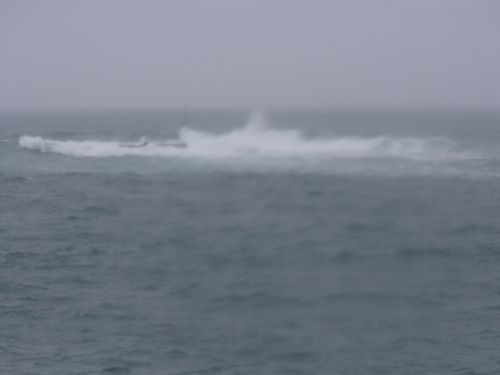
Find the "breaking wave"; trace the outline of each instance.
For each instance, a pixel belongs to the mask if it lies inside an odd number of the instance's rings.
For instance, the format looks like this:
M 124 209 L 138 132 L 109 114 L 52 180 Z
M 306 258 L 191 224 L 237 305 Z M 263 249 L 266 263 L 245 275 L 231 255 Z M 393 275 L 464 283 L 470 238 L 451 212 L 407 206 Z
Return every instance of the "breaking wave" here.
M 443 137 L 423 138 L 381 136 L 373 137 L 349 137 L 307 138 L 299 130 L 270 128 L 262 114 L 253 114 L 246 126 L 223 134 L 215 134 L 185 127 L 179 131 L 178 139 L 174 140 L 148 139 L 144 137 L 136 143 L 128 143 L 116 140 L 112 141 L 92 140 L 63 140 L 49 139 L 38 136 L 23 135 L 19 139 L 19 145 L 25 149 L 46 153 L 54 153 L 80 157 L 158 156 L 188 158 L 218 159 L 231 158 L 291 158 L 314 159 L 318 158 L 335 159 L 371 159 L 384 158 L 414 160 L 452 160 L 470 158 L 470 154 L 462 150 L 456 142 Z

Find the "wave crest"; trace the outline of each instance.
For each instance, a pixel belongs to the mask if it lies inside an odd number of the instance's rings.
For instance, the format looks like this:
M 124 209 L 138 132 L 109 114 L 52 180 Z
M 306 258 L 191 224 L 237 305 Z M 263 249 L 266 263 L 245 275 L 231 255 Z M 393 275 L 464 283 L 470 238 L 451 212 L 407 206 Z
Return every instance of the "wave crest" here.
M 201 158 L 269 157 L 334 158 L 393 158 L 419 160 L 450 159 L 466 158 L 471 156 L 461 150 L 455 142 L 446 138 L 421 138 L 381 136 L 368 138 L 358 137 L 341 137 L 308 139 L 298 130 L 287 130 L 270 128 L 261 122 L 251 122 L 245 127 L 222 134 L 213 134 L 188 128 L 180 129 L 178 141 L 187 146 L 183 148 L 171 147 L 162 140 L 151 140 L 135 147 L 121 141 L 77 140 L 60 140 L 43 138 L 39 136 L 22 135 L 19 139 L 19 147 L 44 153 L 55 153 L 78 157 L 154 156 L 202 157 Z

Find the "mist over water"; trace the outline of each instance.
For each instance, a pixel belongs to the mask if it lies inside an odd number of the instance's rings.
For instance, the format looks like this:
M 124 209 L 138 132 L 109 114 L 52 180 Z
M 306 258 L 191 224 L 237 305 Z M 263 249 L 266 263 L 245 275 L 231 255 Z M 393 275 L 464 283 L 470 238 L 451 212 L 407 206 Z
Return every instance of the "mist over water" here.
M 189 113 L 186 126 L 178 113 L 25 114 L 0 116 L 0 372 L 8 374 L 66 375 L 101 374 L 177 375 L 181 374 L 266 375 L 287 374 L 398 375 L 443 374 L 447 375 L 496 374 L 498 367 L 499 327 L 500 197 L 500 116 L 489 113 L 272 113 L 198 113 Z
M 495 0 L 334 1 L 248 0 L 189 1 L 181 0 L 0 0 L 0 375 L 499 375 L 500 369 L 500 93 L 499 2 Z
M 41 137 L 24 135 L 19 138 L 19 145 L 24 148 L 47 153 L 59 153 L 72 156 L 104 157 L 133 155 L 138 156 L 172 156 L 209 158 L 242 157 L 271 157 L 351 158 L 380 158 L 423 159 L 443 159 L 466 158 L 467 153 L 460 153 L 458 145 L 451 140 L 444 138 L 398 138 L 387 136 L 380 136 L 371 138 L 349 137 L 306 139 L 297 129 L 279 130 L 272 129 L 263 118 L 252 115 L 246 126 L 223 134 L 216 135 L 188 128 L 180 128 L 178 139 L 187 145 L 186 150 L 162 146 L 161 140 L 152 140 L 143 147 L 129 147 L 122 141 L 82 141 L 45 139 Z
M 27 134 L 19 136 L 18 143 L 21 148 L 46 154 L 60 154 L 75 157 L 107 158 L 134 157 L 163 158 L 167 161 L 208 163 L 212 168 L 224 168 L 261 171 L 293 171 L 297 172 L 344 173 L 419 174 L 425 173 L 441 174 L 495 174 L 494 170 L 479 170 L 481 163 L 488 159 L 495 161 L 499 155 L 488 154 L 486 150 L 467 145 L 467 140 L 444 136 L 422 135 L 416 136 L 385 133 L 369 136 L 363 136 L 355 134 L 337 135 L 333 132 L 306 137 L 307 125 L 300 127 L 274 126 L 264 112 L 254 110 L 244 123 L 233 124 L 232 129 L 216 133 L 202 127 L 182 127 L 170 133 L 167 139 L 158 135 L 142 134 L 131 140 L 124 139 L 122 134 L 116 134 L 115 138 L 104 140 L 93 137 L 88 139 L 50 138 Z M 183 147 L 171 147 L 168 142 L 175 142 Z M 329 125 L 335 128 L 335 123 Z

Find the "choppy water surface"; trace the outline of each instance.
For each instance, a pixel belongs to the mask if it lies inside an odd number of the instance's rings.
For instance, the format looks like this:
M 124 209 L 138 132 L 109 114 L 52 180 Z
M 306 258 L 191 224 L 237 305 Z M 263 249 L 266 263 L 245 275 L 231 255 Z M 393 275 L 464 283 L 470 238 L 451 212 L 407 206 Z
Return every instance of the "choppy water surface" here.
M 190 114 L 188 126 L 180 127 L 177 114 L 107 114 L 56 114 L 2 115 L 0 121 L 0 371 L 7 374 L 472 374 L 494 374 L 499 371 L 500 323 L 500 115 L 480 113 L 270 114 L 267 121 L 262 114 L 199 113 Z M 186 147 L 165 147 L 170 140 L 184 143 Z

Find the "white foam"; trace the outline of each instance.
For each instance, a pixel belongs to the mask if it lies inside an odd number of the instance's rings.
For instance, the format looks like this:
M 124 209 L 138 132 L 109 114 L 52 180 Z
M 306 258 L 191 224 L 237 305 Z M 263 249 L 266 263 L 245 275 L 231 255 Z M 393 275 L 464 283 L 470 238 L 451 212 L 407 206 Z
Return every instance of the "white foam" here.
M 412 160 L 443 160 L 467 158 L 471 155 L 461 151 L 456 143 L 446 138 L 421 138 L 381 136 L 375 137 L 339 137 L 308 139 L 298 130 L 276 129 L 268 126 L 264 114 L 254 112 L 246 126 L 223 134 L 215 134 L 188 128 L 180 129 L 179 140 L 188 146 L 184 148 L 165 147 L 162 140 L 152 140 L 143 147 L 126 147 L 122 141 L 74 140 L 62 140 L 48 139 L 37 136 L 24 135 L 19 138 L 19 145 L 23 148 L 44 153 L 56 153 L 78 157 L 86 157 L 155 156 L 212 159 L 267 159 L 271 158 L 290 159 L 361 159 L 392 158 Z

